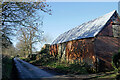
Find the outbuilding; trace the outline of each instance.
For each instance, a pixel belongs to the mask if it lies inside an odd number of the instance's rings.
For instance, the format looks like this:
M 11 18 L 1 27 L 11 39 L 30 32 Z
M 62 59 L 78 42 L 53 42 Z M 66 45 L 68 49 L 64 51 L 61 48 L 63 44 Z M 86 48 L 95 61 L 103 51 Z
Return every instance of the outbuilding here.
M 116 10 L 113 11 L 95 19 L 85 23 L 66 32 L 57 37 L 50 46 L 50 54 L 56 57 L 60 57 L 58 58 L 62 60 L 60 61 L 64 61 L 64 60 L 70 63 L 74 63 L 76 62 L 80 63 L 84 62 L 91 66 L 96 67 L 103 69 L 103 68 L 112 69 L 112 65 L 111 64 L 112 60 L 112 56 L 117 53 L 120 48 L 120 19 L 118 14 Z M 99 65 L 99 67 L 97 66 L 95 65 Z

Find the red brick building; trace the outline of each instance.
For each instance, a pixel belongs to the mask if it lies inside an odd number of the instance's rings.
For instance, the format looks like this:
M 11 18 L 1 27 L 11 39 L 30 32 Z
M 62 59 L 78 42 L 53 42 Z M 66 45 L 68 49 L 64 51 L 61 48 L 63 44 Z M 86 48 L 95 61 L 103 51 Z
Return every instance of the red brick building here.
M 53 42 L 50 47 L 50 54 L 58 57 L 63 61 L 65 60 L 69 62 L 77 62 L 82 63 L 80 62 L 85 62 L 94 67 L 97 67 L 94 65 L 98 64 L 100 68 L 105 68 L 112 69 L 111 63 L 112 59 L 112 56 L 116 53 L 117 53 L 120 48 L 120 25 L 117 25 L 120 23 L 120 19 L 116 10 L 113 11 L 100 17 L 83 24 L 68 31 L 62 34 L 55 40 Z

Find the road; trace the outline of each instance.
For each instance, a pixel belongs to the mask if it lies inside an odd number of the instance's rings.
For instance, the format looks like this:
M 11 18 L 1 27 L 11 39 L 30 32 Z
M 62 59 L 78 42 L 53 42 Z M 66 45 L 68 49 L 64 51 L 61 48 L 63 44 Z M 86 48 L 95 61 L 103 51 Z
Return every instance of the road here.
M 14 58 L 15 65 L 18 71 L 18 76 L 20 80 L 64 80 L 62 79 L 67 80 L 71 80 L 69 79 L 74 80 L 84 79 L 87 80 L 85 79 L 89 80 L 88 79 L 92 80 L 90 79 L 94 80 L 99 76 L 109 75 L 112 73 L 106 73 L 102 74 L 104 73 L 100 74 L 88 74 L 84 75 L 86 74 L 82 75 L 57 75 L 50 73 L 47 72 L 37 67 L 22 60 L 18 58 Z
M 46 78 L 50 78 L 54 76 L 54 75 L 47 72 L 43 70 L 41 70 L 41 69 L 37 67 L 22 60 L 18 58 L 14 58 L 15 65 L 17 69 L 19 74 L 19 78 L 22 79 L 29 79 L 27 78 L 32 79 Z

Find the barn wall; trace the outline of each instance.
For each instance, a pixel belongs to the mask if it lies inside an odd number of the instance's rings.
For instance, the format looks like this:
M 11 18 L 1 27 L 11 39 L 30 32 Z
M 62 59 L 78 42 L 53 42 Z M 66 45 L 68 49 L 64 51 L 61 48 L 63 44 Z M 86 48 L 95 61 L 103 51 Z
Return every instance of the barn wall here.
M 58 53 L 58 57 L 62 60 L 60 61 L 65 61 L 65 60 L 70 63 L 74 63 L 79 62 L 79 63 L 84 62 L 88 63 L 90 65 L 95 65 L 93 63 L 95 62 L 94 47 L 94 38 L 89 38 L 87 39 L 75 40 L 64 43 L 58 44 L 58 48 L 54 47 L 57 45 L 55 44 L 56 45 L 51 45 L 50 50 L 50 54 L 54 55 L 53 56 L 57 53 Z
M 112 60 L 112 56 L 116 53 L 117 53 L 120 48 L 120 40 L 119 36 L 117 36 L 115 35 L 119 33 L 116 33 L 117 32 L 119 31 L 117 31 L 115 32 L 114 29 L 113 24 L 112 26 L 112 22 L 117 22 L 115 21 L 120 22 L 118 19 L 119 18 L 115 18 L 113 19 L 115 20 L 111 19 L 105 28 L 100 32 L 96 38 L 95 43 L 95 48 L 94 46 L 95 50 L 95 53 L 99 59 L 101 62 L 102 60 L 101 68 L 103 69 L 104 68 L 113 69 L 111 64 Z M 120 30 L 120 25 L 119 28 Z
M 120 48 L 119 42 L 120 44 L 120 39 L 114 37 L 100 36 L 102 37 L 97 37 L 95 41 L 95 52 L 98 58 L 102 60 L 103 62 L 104 60 L 104 64 L 101 65 L 105 65 L 104 68 L 106 66 L 107 67 L 111 69 L 112 69 L 111 63 L 113 54 L 117 53 L 119 48 Z
M 57 57 L 58 53 L 58 44 L 54 44 L 56 45 L 51 45 L 49 48 L 50 54 L 56 57 Z
M 104 28 L 103 27 L 103 31 L 102 29 L 101 32 L 97 35 L 99 36 L 103 36 L 116 37 L 120 37 L 120 25 L 114 25 L 111 23 L 120 23 L 120 20 L 117 15 L 114 15 L 108 22 Z
M 108 25 L 106 26 L 108 27 L 104 27 L 104 29 L 97 35 L 100 36 L 106 36 L 113 37 L 113 32 L 112 27 L 112 23 Z
M 84 39 L 71 41 L 67 42 L 66 49 L 66 57 L 67 61 L 72 62 L 70 61 L 75 62 L 85 62 L 89 64 L 90 65 L 94 65 L 92 64 L 95 60 L 94 59 L 94 43 L 93 42 L 94 38 L 89 38 L 91 39 Z

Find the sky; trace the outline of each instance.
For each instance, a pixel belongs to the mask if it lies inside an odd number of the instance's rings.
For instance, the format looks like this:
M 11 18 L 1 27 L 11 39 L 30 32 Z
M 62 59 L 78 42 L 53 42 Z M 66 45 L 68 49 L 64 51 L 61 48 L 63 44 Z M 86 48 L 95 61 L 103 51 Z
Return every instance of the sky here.
M 87 22 L 96 18 L 103 15 L 108 13 L 114 10 L 118 10 L 118 2 L 47 2 L 51 7 L 52 11 L 52 15 L 48 15 L 47 13 L 39 13 L 40 16 L 41 14 L 44 18 L 43 19 L 43 23 L 42 30 L 44 31 L 44 35 L 47 37 L 48 41 L 45 43 L 47 43 L 51 44 L 53 41 L 54 40 L 61 34 L 69 30 L 82 24 L 83 23 Z M 44 43 L 42 44 L 37 44 L 36 46 L 38 51 L 39 50 L 40 50 Z
M 54 40 L 61 34 L 71 29 L 80 25 L 85 22 L 87 22 L 96 18 L 110 12 L 114 10 L 118 10 L 118 3 L 116 2 L 50 2 L 47 4 L 51 5 L 52 13 L 52 15 L 51 16 L 47 14 L 44 14 L 43 25 L 44 23 L 42 30 L 43 28 L 44 34 L 48 36 L 48 38 L 51 38 L 48 43 L 52 43 L 53 41 Z

